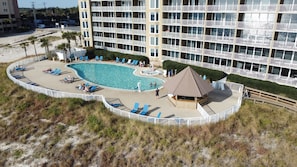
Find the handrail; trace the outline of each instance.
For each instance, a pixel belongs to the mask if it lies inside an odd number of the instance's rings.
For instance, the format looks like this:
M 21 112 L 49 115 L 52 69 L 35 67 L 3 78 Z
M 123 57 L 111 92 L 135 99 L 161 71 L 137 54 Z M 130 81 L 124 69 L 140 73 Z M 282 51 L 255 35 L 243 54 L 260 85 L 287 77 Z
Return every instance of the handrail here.
M 248 93 L 248 97 L 246 98 L 252 100 L 255 102 L 259 102 L 271 104 L 273 105 L 282 107 L 292 111 L 297 112 L 297 101 L 292 99 L 274 94 L 266 92 L 248 87 L 245 87 L 245 88 Z
M 19 85 L 26 89 L 30 90 L 47 95 L 52 97 L 59 98 L 68 98 L 66 97 L 75 98 L 80 98 L 84 100 L 88 101 L 92 100 L 101 101 L 108 110 L 117 115 L 128 118 L 138 120 L 145 122 L 149 122 L 154 124 L 167 125 L 176 125 L 180 126 L 185 125 L 189 126 L 206 124 L 210 123 L 214 123 L 227 118 L 231 115 L 238 111 L 241 105 L 242 100 L 242 96 L 239 96 L 237 103 L 228 109 L 217 114 L 214 114 L 204 118 L 202 117 L 177 118 L 158 118 L 149 116 L 145 116 L 138 114 L 136 114 L 119 109 L 112 106 L 108 103 L 103 95 L 85 94 L 73 93 L 50 89 L 29 84 L 26 83 L 13 77 L 11 74 L 14 70 L 16 66 L 20 65 L 24 65 L 35 62 L 38 59 L 34 58 L 27 58 L 29 59 L 24 59 L 14 63 L 10 64 L 6 70 L 7 75 L 14 83 Z M 235 90 L 241 93 L 243 89 L 243 85 L 235 83 L 231 83 L 227 82 L 226 84 L 231 90 Z

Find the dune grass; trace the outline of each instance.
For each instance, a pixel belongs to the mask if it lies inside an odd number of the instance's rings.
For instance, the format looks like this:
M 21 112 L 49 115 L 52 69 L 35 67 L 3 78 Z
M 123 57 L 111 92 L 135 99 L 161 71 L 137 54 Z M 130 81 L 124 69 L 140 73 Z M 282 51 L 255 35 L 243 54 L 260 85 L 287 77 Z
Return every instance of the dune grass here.
M 245 101 L 239 112 L 233 115 L 227 120 L 214 124 L 190 127 L 160 126 L 127 119 L 117 116 L 106 110 L 101 102 L 67 98 L 63 99 L 53 98 L 24 89 L 14 84 L 6 77 L 5 70 L 8 64 L 0 64 L 0 75 L 1 79 L 0 96 L 0 166 L 14 166 L 18 165 L 41 166 L 74 166 L 74 164 L 81 164 L 81 166 L 199 166 L 295 166 L 297 162 L 297 115 L 269 105 L 257 104 Z

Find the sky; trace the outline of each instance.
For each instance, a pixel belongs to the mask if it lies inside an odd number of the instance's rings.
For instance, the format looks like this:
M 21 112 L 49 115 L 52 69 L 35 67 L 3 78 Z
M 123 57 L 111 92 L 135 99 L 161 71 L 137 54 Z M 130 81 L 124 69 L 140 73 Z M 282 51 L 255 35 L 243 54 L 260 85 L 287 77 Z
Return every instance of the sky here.
M 76 7 L 78 3 L 78 0 L 18 0 L 18 4 L 19 8 L 32 8 L 32 2 L 34 2 L 35 6 L 35 8 L 42 8 L 47 7 L 45 8 L 52 7 L 66 8 L 71 7 Z

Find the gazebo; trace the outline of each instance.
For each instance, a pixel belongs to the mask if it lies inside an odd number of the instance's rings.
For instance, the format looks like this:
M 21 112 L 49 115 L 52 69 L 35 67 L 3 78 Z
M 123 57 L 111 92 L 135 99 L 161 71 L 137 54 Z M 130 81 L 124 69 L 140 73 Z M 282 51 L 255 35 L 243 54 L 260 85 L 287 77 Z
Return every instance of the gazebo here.
M 183 108 L 196 109 L 197 103 L 201 104 L 207 102 L 208 97 L 208 93 L 212 91 L 213 89 L 209 81 L 205 80 L 196 72 L 189 66 L 183 70 L 176 75 L 166 81 L 164 85 L 165 89 L 167 89 L 169 94 L 169 98 L 173 103 L 177 107 Z

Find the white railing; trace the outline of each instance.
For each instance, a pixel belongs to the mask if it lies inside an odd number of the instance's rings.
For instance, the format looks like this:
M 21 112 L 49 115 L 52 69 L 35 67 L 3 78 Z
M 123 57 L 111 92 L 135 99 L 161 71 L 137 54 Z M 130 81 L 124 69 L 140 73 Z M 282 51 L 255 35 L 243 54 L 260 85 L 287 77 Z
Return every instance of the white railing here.
M 127 111 L 112 107 L 106 100 L 103 95 L 85 94 L 73 93 L 60 91 L 58 90 L 54 90 L 28 84 L 24 82 L 13 77 L 11 74 L 14 70 L 16 66 L 22 65 L 24 66 L 27 64 L 36 62 L 39 58 L 27 58 L 29 59 L 24 59 L 14 63 L 10 64 L 6 70 L 7 76 L 15 83 L 21 86 L 26 89 L 30 90 L 47 95 L 52 97 L 59 98 L 80 98 L 87 101 L 94 100 L 98 101 L 102 101 L 105 107 L 115 114 L 120 116 L 145 122 L 149 122 L 154 124 L 169 125 L 176 125 L 180 126 L 185 125 L 189 126 L 206 124 L 209 123 L 214 123 L 227 118 L 231 115 L 238 111 L 241 105 L 242 101 L 242 95 L 239 95 L 238 99 L 236 104 L 232 106 L 228 109 L 217 114 L 215 114 L 205 118 L 201 117 L 183 118 L 159 118 L 148 116 L 144 116 Z M 243 85 L 235 83 L 231 83 L 227 82 L 226 85 L 233 91 L 237 91 L 242 94 Z

